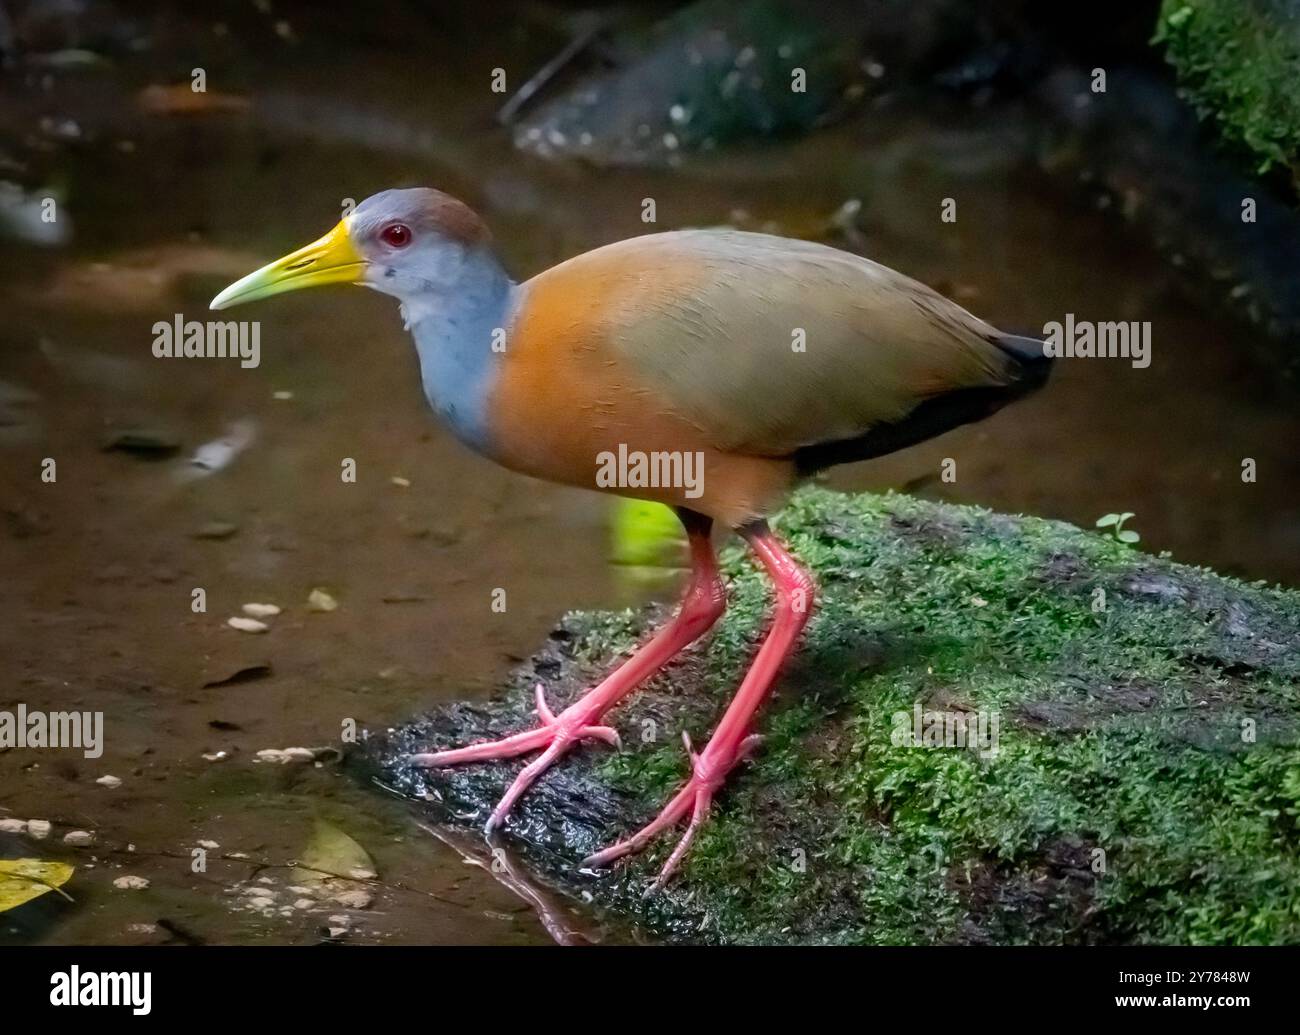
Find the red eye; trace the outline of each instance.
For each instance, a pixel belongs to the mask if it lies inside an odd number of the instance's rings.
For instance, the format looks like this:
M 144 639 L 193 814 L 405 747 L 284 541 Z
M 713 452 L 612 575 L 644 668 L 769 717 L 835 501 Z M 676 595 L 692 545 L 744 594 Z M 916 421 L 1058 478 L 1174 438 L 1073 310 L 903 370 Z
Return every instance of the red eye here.
M 411 239 L 411 231 L 405 224 L 393 223 L 384 227 L 380 234 L 381 239 L 389 246 L 395 248 L 402 248 L 408 245 Z

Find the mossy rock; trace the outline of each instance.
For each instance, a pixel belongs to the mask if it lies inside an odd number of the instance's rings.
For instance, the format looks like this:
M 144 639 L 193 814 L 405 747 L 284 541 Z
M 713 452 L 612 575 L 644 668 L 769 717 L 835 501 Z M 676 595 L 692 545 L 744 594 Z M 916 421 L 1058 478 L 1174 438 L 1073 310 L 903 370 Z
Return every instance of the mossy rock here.
M 1165 45 L 1168 59 L 1176 67 L 1182 87 L 1202 115 L 1214 118 L 1228 139 L 1250 150 L 1262 172 L 1279 165 L 1289 168 L 1297 182 L 1300 178 L 1300 0 L 1163 0 L 1155 40 Z
M 763 716 L 764 747 L 733 775 L 679 877 L 657 896 L 641 895 L 675 839 L 610 872 L 582 872 L 578 860 L 647 821 L 687 772 L 679 732 L 703 743 L 762 634 L 769 589 L 738 547 L 724 551 L 733 607 L 710 639 L 608 717 L 623 735 L 622 752 L 584 744 L 542 778 L 508 822 L 503 840 L 541 881 L 675 940 L 717 942 L 953 943 L 1294 943 L 1300 931 L 1300 593 L 1244 583 L 1148 555 L 1105 536 L 1059 523 L 889 495 L 845 496 L 810 487 L 795 498 L 776 524 L 817 573 L 823 594 L 802 649 Z M 556 711 L 603 673 L 664 615 L 647 611 L 571 615 L 495 701 L 449 707 L 372 740 L 352 759 L 361 774 L 409 797 L 435 822 L 479 826 L 522 762 L 426 771 L 406 766 L 405 755 L 531 726 L 532 686 L 541 680 Z M 924 713 L 998 718 L 996 749 L 911 746 L 896 734 L 918 708 Z

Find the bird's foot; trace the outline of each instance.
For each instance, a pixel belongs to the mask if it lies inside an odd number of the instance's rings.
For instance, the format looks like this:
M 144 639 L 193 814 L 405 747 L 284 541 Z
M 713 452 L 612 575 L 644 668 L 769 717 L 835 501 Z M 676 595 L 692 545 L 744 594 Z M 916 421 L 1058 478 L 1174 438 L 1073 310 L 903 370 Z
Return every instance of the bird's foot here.
M 444 751 L 411 755 L 410 764 L 423 767 L 448 767 L 471 762 L 505 759 L 544 749 L 542 753 L 521 771 L 504 795 L 488 819 L 485 829 L 488 833 L 499 827 L 516 802 L 537 778 L 577 742 L 589 739 L 601 740 L 617 748 L 621 746 L 619 735 L 612 727 L 592 724 L 596 717 L 583 697 L 558 715 L 553 714 L 546 701 L 541 682 L 536 685 L 536 707 L 541 726 L 497 740 Z
M 733 744 L 720 743 L 716 736 L 699 755 L 694 752 L 688 735 L 683 731 L 683 740 L 692 763 L 692 776 L 663 809 L 656 818 L 632 836 L 586 858 L 581 865 L 585 867 L 604 867 L 618 859 L 641 850 L 658 834 L 678 823 L 689 812 L 690 818 L 686 831 L 670 855 L 647 894 L 661 889 L 677 868 L 689 849 L 699 829 L 707 818 L 714 794 L 722 785 L 730 771 L 750 754 L 761 741 L 760 735 L 750 735 Z

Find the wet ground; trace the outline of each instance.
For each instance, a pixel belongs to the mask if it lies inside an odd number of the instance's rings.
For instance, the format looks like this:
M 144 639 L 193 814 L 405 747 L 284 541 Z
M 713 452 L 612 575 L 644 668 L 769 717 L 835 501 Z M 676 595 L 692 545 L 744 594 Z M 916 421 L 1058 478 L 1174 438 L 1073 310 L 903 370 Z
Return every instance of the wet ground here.
M 308 24 L 240 50 L 208 26 L 170 27 L 149 57 L 57 79 L 47 94 L 6 98 L 0 122 L 9 131 L 56 113 L 77 119 L 79 140 L 52 144 L 75 233 L 68 247 L 47 251 L 0 242 L 0 658 L 0 708 L 102 710 L 107 747 L 95 761 L 73 752 L 0 751 L 0 817 L 53 821 L 48 853 L 77 863 L 72 906 L 51 897 L 0 919 L 0 938 L 60 942 L 313 941 L 348 912 L 346 941 L 518 943 L 550 941 L 547 925 L 525 898 L 418 826 L 401 804 L 361 791 L 332 766 L 255 764 L 258 749 L 337 745 L 346 723 L 376 730 L 441 701 L 486 696 L 567 609 L 628 606 L 647 597 L 608 563 L 605 500 L 517 477 L 469 454 L 434 423 L 419 392 L 414 355 L 390 300 L 346 288 L 286 297 L 260 307 L 262 364 L 152 358 L 154 321 L 204 317 L 206 302 L 224 283 L 328 229 L 344 202 L 392 185 L 433 184 L 465 198 L 488 219 L 510 267 L 522 277 L 582 250 L 642 232 L 642 198 L 655 198 L 659 229 L 727 223 L 817 237 L 846 199 L 862 200 L 856 244 L 1009 329 L 1031 330 L 1061 316 L 1152 321 L 1154 362 L 1145 370 L 1114 359 L 1065 361 L 1049 390 L 985 423 L 833 478 L 843 488 L 894 488 L 1089 524 L 1106 511 L 1131 510 L 1145 548 L 1247 577 L 1300 584 L 1300 461 L 1295 452 L 1293 406 L 1245 348 L 1253 331 L 1213 315 L 1153 251 L 1024 162 L 1013 118 L 972 115 L 965 107 L 871 109 L 806 141 L 693 162 L 675 172 L 612 172 L 519 156 L 491 117 L 502 99 L 487 88 L 503 46 L 450 31 L 324 43 Z M 366 847 L 380 876 L 366 910 L 325 904 L 270 914 L 238 908 L 238 882 L 292 883 L 284 866 L 302 853 L 319 817 Z M 210 89 L 250 97 L 249 110 L 174 116 L 141 110 L 137 89 L 185 79 L 194 54 L 208 54 Z M 114 432 L 134 428 L 176 439 L 180 451 L 162 460 L 101 448 Z M 228 467 L 198 476 L 185 458 L 235 428 L 250 441 Z M 225 626 L 247 601 L 283 607 L 259 636 Z M 517 38 L 505 62 L 523 76 L 550 54 Z M 634 937 L 558 908 L 592 940 Z M 319 586 L 338 599 L 337 611 L 309 612 L 306 599 Z M 70 829 L 94 831 L 96 845 L 73 851 L 59 842 Z M 194 873 L 190 853 L 200 840 L 213 842 L 206 873 Z M 958 198 L 958 222 L 939 222 L 940 198 Z M 124 874 L 151 881 L 143 891 L 114 888 Z M 943 458 L 957 459 L 956 483 L 939 480 Z M 340 481 L 342 459 L 356 459 L 357 483 Z M 1257 461 L 1258 482 L 1239 480 L 1245 457 Z M 57 482 L 40 481 L 44 458 L 57 460 Z M 195 587 L 206 590 L 207 613 L 190 610 Z M 506 590 L 506 611 L 492 610 L 492 590 Z

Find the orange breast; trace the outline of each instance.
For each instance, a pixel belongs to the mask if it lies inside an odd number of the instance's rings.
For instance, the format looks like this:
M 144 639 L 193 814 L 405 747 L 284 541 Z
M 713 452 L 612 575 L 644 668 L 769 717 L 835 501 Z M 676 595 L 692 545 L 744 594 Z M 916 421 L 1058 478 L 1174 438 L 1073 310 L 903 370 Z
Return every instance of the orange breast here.
M 642 253 L 610 251 L 597 262 L 564 263 L 529 281 L 507 336 L 503 361 L 489 400 L 494 459 L 512 469 L 546 480 L 691 508 L 733 526 L 766 514 L 778 503 L 793 482 L 793 466 L 789 461 L 733 454 L 712 447 L 707 429 L 691 425 L 639 377 L 609 344 L 621 322 L 645 307 L 657 292 L 689 292 L 695 272 L 689 262 L 647 263 Z

